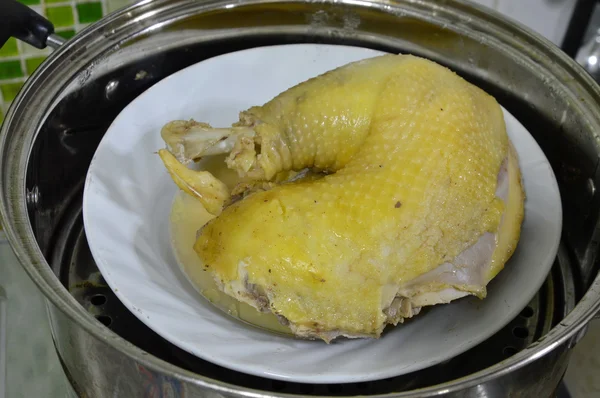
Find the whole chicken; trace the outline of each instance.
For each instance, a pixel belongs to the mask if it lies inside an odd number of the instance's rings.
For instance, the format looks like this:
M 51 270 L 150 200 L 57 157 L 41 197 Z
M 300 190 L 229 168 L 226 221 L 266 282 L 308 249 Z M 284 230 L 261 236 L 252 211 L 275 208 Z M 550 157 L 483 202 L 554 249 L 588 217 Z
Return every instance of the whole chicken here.
M 421 307 L 448 302 L 467 295 L 486 297 L 486 284 L 500 272 L 517 247 L 523 216 L 524 196 L 517 157 L 506 133 L 502 110 L 495 99 L 448 69 L 426 59 L 408 55 L 382 55 L 346 65 L 292 87 L 264 105 L 247 109 L 232 128 L 216 128 L 192 120 L 168 122 L 161 133 L 168 147 L 158 152 L 177 186 L 202 202 L 203 206 L 216 217 L 198 231 L 194 250 L 223 292 L 262 311 L 271 312 L 297 336 L 329 342 L 339 336 L 378 338 L 387 324 L 396 324 L 419 313 Z M 240 182 L 232 190 L 207 171 L 194 171 L 185 165 L 201 157 L 227 153 L 226 166 L 236 171 Z

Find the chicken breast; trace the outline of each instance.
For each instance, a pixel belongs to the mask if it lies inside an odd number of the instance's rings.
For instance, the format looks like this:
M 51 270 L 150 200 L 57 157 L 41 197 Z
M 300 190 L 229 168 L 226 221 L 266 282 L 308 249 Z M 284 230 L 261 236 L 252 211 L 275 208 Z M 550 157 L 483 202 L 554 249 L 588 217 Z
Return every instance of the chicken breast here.
M 484 299 L 488 282 L 498 274 L 513 253 L 519 240 L 524 200 L 518 160 L 506 133 L 502 111 L 495 99 L 446 68 L 430 61 L 409 55 L 386 55 L 352 63 L 292 87 L 266 104 L 243 111 L 234 127 L 220 130 L 196 121 L 173 121 L 161 131 L 168 148 L 158 152 L 177 185 L 196 198 L 216 217 L 198 231 L 194 250 L 224 293 L 264 311 L 272 312 L 298 336 L 330 341 L 339 336 L 378 338 L 387 324 L 396 324 L 419 313 L 423 306 L 445 303 L 470 294 Z M 240 183 L 231 191 L 209 172 L 189 170 L 184 164 L 216 153 L 230 153 L 225 163 L 240 176 Z

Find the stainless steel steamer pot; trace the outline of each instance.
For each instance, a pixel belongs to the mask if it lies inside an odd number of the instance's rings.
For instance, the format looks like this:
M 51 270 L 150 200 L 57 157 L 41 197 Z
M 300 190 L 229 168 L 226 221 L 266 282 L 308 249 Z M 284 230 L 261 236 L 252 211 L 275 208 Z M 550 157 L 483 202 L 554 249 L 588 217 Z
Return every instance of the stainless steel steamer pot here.
M 600 89 L 581 67 L 546 40 L 492 12 L 460 1 L 384 0 L 294 1 L 155 0 L 142 2 L 106 17 L 60 47 L 29 79 L 7 113 L 0 137 L 0 210 L 6 233 L 21 263 L 47 299 L 55 345 L 65 369 L 77 392 L 84 397 L 142 397 L 155 387 L 166 396 L 225 397 L 353 396 L 358 395 L 397 397 L 551 397 L 565 371 L 571 349 L 585 331 L 586 324 L 600 309 L 600 280 L 597 275 L 600 198 L 595 187 L 600 183 L 598 164 L 600 152 Z M 494 337 L 451 361 L 410 375 L 375 382 L 316 386 L 268 380 L 232 372 L 190 356 L 158 337 L 127 312 L 106 286 L 88 251 L 81 219 L 82 188 L 87 169 L 100 138 L 121 109 L 151 85 L 182 68 L 215 55 L 256 46 L 301 42 L 344 44 L 422 55 L 448 66 L 492 94 L 529 129 L 548 156 L 559 181 L 564 209 L 564 230 L 560 250 L 549 278 L 524 312 Z

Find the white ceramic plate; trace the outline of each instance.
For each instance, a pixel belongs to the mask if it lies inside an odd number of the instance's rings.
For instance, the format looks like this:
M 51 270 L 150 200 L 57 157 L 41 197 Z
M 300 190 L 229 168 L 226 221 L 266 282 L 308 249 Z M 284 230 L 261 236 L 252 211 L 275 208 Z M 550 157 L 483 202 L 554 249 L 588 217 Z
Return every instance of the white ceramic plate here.
M 170 120 L 192 118 L 219 126 L 226 126 L 237 120 L 239 111 L 266 102 L 279 93 L 300 82 L 341 65 L 380 54 L 376 51 L 354 47 L 304 44 L 256 48 L 219 56 L 189 67 L 161 81 L 128 105 L 114 121 L 98 147 L 89 169 L 85 186 L 83 207 L 85 228 L 91 251 L 105 279 L 120 300 L 144 323 L 173 344 L 204 359 L 228 368 L 263 377 L 309 383 L 339 383 L 365 381 L 390 377 L 418 370 L 439 363 L 465 351 L 497 332 L 523 309 L 541 286 L 551 268 L 560 238 L 562 213 L 558 188 L 549 163 L 532 137 L 516 119 L 505 111 L 508 132 L 519 154 L 527 198 L 522 237 L 516 252 L 501 274 L 490 284 L 487 299 L 465 298 L 448 305 L 440 305 L 387 333 L 380 340 L 347 340 L 329 345 L 319 342 L 303 341 L 270 333 L 247 325 L 218 310 L 196 291 L 179 268 L 171 248 L 169 236 L 169 211 L 176 189 L 155 152 L 164 146 L 159 133 L 162 126 Z

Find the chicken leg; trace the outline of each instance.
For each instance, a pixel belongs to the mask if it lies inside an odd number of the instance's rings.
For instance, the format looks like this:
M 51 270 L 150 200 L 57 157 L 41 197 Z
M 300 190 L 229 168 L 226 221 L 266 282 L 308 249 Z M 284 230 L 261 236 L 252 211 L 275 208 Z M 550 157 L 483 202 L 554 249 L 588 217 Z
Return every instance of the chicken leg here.
M 396 324 L 417 314 L 422 306 L 446 303 L 469 294 L 484 298 L 487 284 L 512 256 L 519 239 L 524 199 L 517 156 L 507 136 L 501 107 L 492 97 L 435 62 L 408 55 L 386 55 L 349 64 L 292 87 L 265 104 L 241 112 L 239 122 L 229 129 L 214 129 L 203 123 L 176 121 L 162 129 L 168 149 L 160 154 L 178 186 L 198 198 L 215 217 L 199 231 L 194 249 L 219 286 L 227 294 L 262 311 L 273 312 L 299 336 L 330 341 L 338 336 L 379 338 L 386 324 Z M 194 172 L 181 165 L 198 157 L 227 152 L 226 166 L 236 171 L 247 187 L 262 185 L 264 189 L 252 190 L 240 200 L 232 201 L 230 193 L 204 172 Z M 282 174 L 310 170 L 313 174 L 282 178 Z M 185 125 L 186 131 L 172 132 Z

